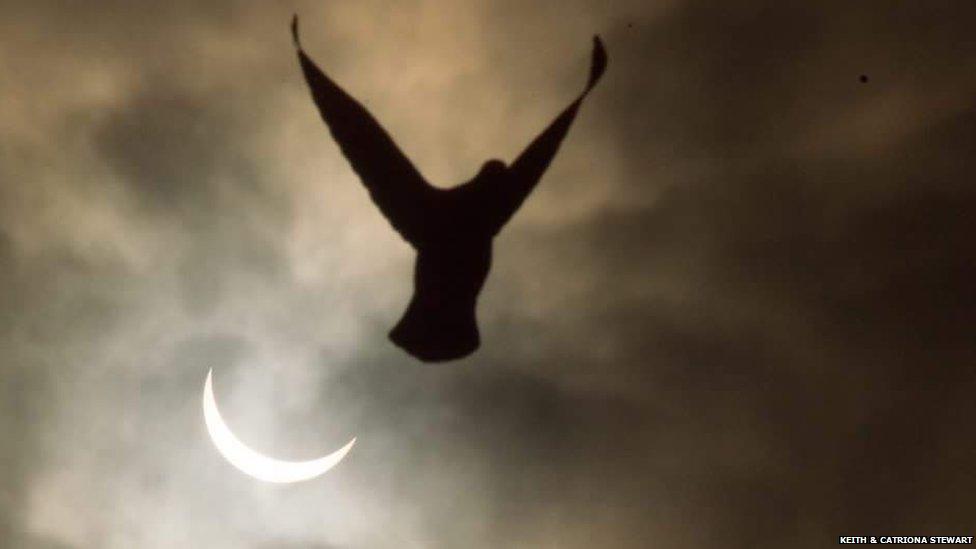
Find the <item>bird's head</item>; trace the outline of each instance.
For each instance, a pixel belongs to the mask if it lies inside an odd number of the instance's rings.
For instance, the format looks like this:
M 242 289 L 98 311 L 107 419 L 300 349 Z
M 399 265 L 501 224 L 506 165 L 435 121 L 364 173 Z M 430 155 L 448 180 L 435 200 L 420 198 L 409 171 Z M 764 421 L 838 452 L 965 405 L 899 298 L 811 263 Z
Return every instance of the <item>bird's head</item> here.
M 479 172 L 478 176 L 492 176 L 499 175 L 505 172 L 506 168 L 506 164 L 502 161 L 497 159 L 491 159 L 484 163 Z

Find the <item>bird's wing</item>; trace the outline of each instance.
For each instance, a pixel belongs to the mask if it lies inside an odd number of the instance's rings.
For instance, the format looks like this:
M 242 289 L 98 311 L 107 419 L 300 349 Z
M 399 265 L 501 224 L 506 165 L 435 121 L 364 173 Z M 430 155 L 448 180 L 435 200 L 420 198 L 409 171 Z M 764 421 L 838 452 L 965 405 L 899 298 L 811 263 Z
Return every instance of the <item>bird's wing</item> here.
M 436 191 L 427 182 L 368 110 L 335 83 L 306 55 L 299 42 L 297 15 L 292 22 L 293 37 L 303 72 L 318 110 L 343 154 L 369 191 L 372 199 L 392 225 L 412 245 L 423 238 L 425 213 L 431 197 Z
M 508 168 L 508 176 L 499 190 L 502 194 L 502 206 L 493 222 L 496 232 L 510 219 L 534 188 L 552 161 L 569 129 L 583 100 L 601 78 L 607 66 L 607 55 L 599 36 L 594 37 L 590 75 L 585 89 L 540 135 L 536 137 Z

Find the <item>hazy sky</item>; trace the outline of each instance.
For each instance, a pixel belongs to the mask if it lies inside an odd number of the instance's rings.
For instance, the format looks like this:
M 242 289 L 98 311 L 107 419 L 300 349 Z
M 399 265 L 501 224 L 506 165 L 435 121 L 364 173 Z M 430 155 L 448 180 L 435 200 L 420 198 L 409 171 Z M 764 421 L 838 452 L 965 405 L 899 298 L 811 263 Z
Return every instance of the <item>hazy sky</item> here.
M 823 547 L 843 535 L 972 535 L 976 485 L 976 339 L 976 246 L 976 45 L 973 2 L 855 1 L 782 2 L 499 0 L 165 2 L 0 0 L 0 443 L 0 546 L 18 548 Z M 585 104 L 551 170 L 495 244 L 495 263 L 479 304 L 483 348 L 462 362 L 419 364 L 385 339 L 410 297 L 413 253 L 380 216 L 320 121 L 301 76 L 287 27 L 297 10 L 308 54 L 377 116 L 427 177 L 444 187 L 469 179 L 489 156 L 510 160 L 578 93 L 587 76 L 592 33 L 603 35 L 610 57 L 609 72 Z M 226 464 L 207 439 L 199 403 L 203 381 L 212 366 L 218 403 L 232 429 L 253 447 L 283 459 L 306 459 L 336 449 L 355 434 L 360 440 L 342 464 L 318 480 L 285 487 L 256 482 Z

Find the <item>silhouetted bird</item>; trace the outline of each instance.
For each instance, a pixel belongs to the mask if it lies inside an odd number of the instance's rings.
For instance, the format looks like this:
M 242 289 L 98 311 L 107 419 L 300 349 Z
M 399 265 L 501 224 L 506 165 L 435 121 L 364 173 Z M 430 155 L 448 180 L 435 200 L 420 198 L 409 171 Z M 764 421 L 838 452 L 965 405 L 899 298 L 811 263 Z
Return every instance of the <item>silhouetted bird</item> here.
M 292 23 L 292 34 L 302 69 L 318 110 L 344 155 L 367 188 L 372 199 L 395 229 L 417 252 L 414 280 L 414 294 L 405 313 L 388 335 L 394 343 L 412 355 L 424 361 L 442 361 L 465 357 L 480 345 L 475 315 L 476 301 L 490 268 L 493 239 L 531 192 L 551 162 L 576 115 L 581 102 L 601 77 L 606 67 L 607 57 L 599 37 L 595 36 L 589 80 L 583 92 L 508 166 L 496 159 L 487 161 L 474 178 L 451 189 L 440 189 L 430 185 L 400 150 L 388 134 L 365 108 L 330 79 L 304 52 L 299 40 L 297 15 Z

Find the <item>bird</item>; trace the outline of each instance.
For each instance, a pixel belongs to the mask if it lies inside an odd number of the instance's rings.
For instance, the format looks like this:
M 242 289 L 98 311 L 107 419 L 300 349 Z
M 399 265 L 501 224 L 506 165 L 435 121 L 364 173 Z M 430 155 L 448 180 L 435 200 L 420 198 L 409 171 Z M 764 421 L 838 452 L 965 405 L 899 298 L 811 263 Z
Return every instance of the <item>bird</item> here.
M 424 362 L 441 362 L 460 359 L 473 353 L 481 343 L 476 317 L 477 299 L 490 271 L 494 239 L 534 189 L 552 161 L 586 97 L 602 77 L 609 60 L 600 36 L 594 34 L 589 77 L 583 90 L 509 165 L 498 159 L 487 160 L 472 178 L 451 188 L 435 187 L 428 182 L 369 111 L 329 77 L 305 52 L 299 37 L 297 13 L 291 23 L 292 37 L 302 71 L 317 110 L 343 155 L 366 188 L 372 200 L 394 229 L 415 251 L 413 294 L 402 316 L 388 334 L 390 341 L 410 355 Z

